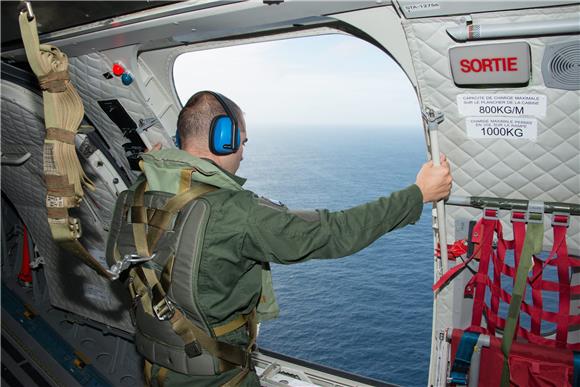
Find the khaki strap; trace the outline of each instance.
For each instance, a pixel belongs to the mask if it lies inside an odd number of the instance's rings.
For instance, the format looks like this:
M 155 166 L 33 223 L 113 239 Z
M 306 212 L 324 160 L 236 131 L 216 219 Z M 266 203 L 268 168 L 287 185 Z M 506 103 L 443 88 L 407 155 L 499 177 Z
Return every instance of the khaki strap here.
M 257 321 L 256 308 L 251 313 L 247 315 L 249 334 L 249 343 L 246 349 L 246 366 L 244 366 L 240 372 L 229 381 L 221 387 L 235 387 L 240 385 L 250 371 L 251 354 L 255 345 L 257 336 Z
M 47 210 L 48 218 L 63 219 L 68 218 L 68 212 L 67 208 L 57 207 L 49 207 L 51 208 L 47 208 Z
M 49 194 L 46 197 L 46 204 L 47 208 L 73 208 L 78 206 L 80 198 L 73 196 L 53 196 Z
M 63 186 L 59 188 L 51 188 L 47 190 L 47 194 L 51 196 L 64 197 L 76 197 L 76 193 L 74 187 L 75 186 L 71 184 L 69 185 Z
M 99 274 L 104 277 L 110 279 L 112 278 L 110 273 L 91 255 L 79 241 L 78 239 L 74 239 L 66 242 L 60 242 L 59 246 L 68 251 L 80 259 Z
M 160 366 L 157 377 L 157 382 L 159 387 L 164 387 L 165 380 L 167 376 L 168 370 L 167 368 L 161 367 Z
M 187 319 L 179 309 L 175 309 L 173 315 L 170 320 L 171 326 L 174 331 L 183 341 L 186 347 L 199 343 L 199 345 L 213 355 L 228 362 L 244 367 L 247 365 L 248 358 L 247 352 L 236 346 L 218 341 L 208 335 L 207 333 Z M 166 296 L 165 291 L 161 287 L 156 274 L 154 270 L 140 265 L 133 269 L 147 288 L 152 290 L 153 296 L 152 303 L 156 304 L 155 291 L 162 299 Z
M 172 254 L 169 258 L 161 274 L 160 283 L 163 289 L 168 289 L 171 282 L 172 277 L 173 267 L 175 259 L 175 254 Z
M 180 211 L 183 207 L 196 198 L 206 193 L 216 190 L 217 187 L 204 184 L 198 184 L 186 191 L 178 194 L 168 200 L 165 205 L 161 210 L 160 214 L 166 213 L 175 214 Z M 147 242 L 151 249 L 155 246 L 165 231 L 172 217 L 161 215 L 165 223 L 157 222 L 158 227 L 151 227 L 147 236 Z M 155 218 L 154 214 L 153 218 Z
M 150 219 L 147 223 L 151 226 L 167 231 L 168 226 L 175 213 L 171 212 L 164 211 L 164 210 L 159 209 L 154 211 Z
M 47 186 L 47 188 L 59 188 L 70 184 L 67 176 L 65 175 L 54 175 L 46 174 L 44 177 L 45 182 Z
M 144 362 L 144 375 L 145 381 L 147 386 L 151 386 L 152 374 L 152 363 L 145 359 Z
M 148 222 L 148 208 L 141 206 L 133 206 L 132 205 L 130 215 L 131 213 L 131 220 L 130 218 L 131 223 L 140 223 L 147 224 Z
M 504 356 L 504 361 L 501 378 L 501 387 L 510 387 L 510 380 L 509 357 L 512 343 L 516 334 L 516 329 L 522 303 L 525 293 L 529 272 L 532 266 L 533 255 L 541 252 L 542 248 L 544 232 L 544 225 L 541 216 L 538 223 L 527 223 L 526 234 L 516 274 L 515 281 L 512 292 L 512 296 L 507 315 L 501 346 L 502 352 Z
M 53 71 L 43 76 L 38 76 L 39 83 L 42 90 L 51 93 L 60 93 L 66 91 L 67 85 L 70 80 L 68 70 L 61 71 Z
M 45 175 L 44 178 L 46 184 L 47 190 L 48 195 L 60 197 L 75 197 L 76 195 L 74 185 L 69 183 L 68 177 L 65 175 Z
M 180 173 L 180 180 L 179 185 L 178 192 L 183 192 L 187 190 L 191 187 L 191 176 L 194 170 L 192 169 L 182 169 Z
M 146 209 L 144 206 L 144 194 L 146 187 L 146 182 L 144 179 L 137 187 L 134 193 L 133 202 L 133 206 L 131 209 L 131 215 L 132 219 L 141 220 L 140 222 L 134 223 L 132 224 L 132 228 L 135 246 L 137 251 L 137 254 L 143 257 L 147 257 L 151 256 L 150 248 L 147 242 L 147 232 L 146 223 L 142 221 L 147 219 Z
M 228 362 L 244 367 L 248 366 L 247 362 L 248 360 L 247 352 L 236 346 L 216 340 L 211 337 L 204 331 L 198 327 L 189 320 L 176 308 L 174 316 L 170 320 L 173 330 L 183 339 L 186 346 L 196 341 L 200 344 L 199 345 L 213 355 Z
M 234 331 L 245 325 L 249 319 L 249 315 L 239 315 L 238 317 L 231 321 L 225 324 L 213 327 L 214 334 L 218 337 L 222 336 L 226 334 Z
M 51 140 L 58 141 L 69 144 L 75 145 L 75 136 L 76 136 L 75 132 L 67 130 L 60 128 L 50 127 L 46 129 L 46 140 Z

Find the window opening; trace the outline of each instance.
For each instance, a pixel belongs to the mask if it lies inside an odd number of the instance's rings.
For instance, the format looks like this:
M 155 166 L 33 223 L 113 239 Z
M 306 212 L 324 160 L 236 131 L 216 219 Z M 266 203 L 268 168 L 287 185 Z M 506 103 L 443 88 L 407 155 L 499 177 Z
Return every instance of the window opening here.
M 280 201 L 293 209 L 315 208 L 344 209 L 378 198 L 413 183 L 426 154 L 419 105 L 411 83 L 393 59 L 371 44 L 346 34 L 331 34 L 248 44 L 186 53 L 175 59 L 174 82 L 182 106 L 194 92 L 212 90 L 227 95 L 244 110 L 249 139 L 238 175 L 248 178 L 245 187 L 259 195 Z M 370 377 L 404 385 L 427 382 L 428 375 L 432 313 L 432 240 L 430 206 L 426 206 L 418 224 L 388 234 L 354 256 L 336 260 L 316 260 L 296 265 L 273 265 L 274 284 L 282 311 L 279 319 L 262 324 L 258 341 L 259 347 Z

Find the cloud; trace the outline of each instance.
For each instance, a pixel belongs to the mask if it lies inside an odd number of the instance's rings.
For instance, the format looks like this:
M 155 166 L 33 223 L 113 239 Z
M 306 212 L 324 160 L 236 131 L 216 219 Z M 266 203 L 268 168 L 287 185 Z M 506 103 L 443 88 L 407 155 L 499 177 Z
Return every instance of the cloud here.
M 207 89 L 218 91 L 227 95 L 238 103 L 245 112 L 248 127 L 265 127 L 314 126 L 405 127 L 418 125 L 420 119 L 417 98 L 411 84 L 397 64 L 387 55 L 367 42 L 340 34 L 252 44 L 194 52 L 181 55 L 176 62 L 174 77 L 178 94 L 184 102 L 196 91 Z

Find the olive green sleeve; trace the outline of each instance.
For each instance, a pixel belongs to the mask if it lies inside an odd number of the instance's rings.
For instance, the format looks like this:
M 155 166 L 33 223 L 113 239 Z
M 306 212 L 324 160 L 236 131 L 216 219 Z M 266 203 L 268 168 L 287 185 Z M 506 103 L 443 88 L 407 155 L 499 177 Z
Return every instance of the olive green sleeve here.
M 419 219 L 423 205 L 421 192 L 415 184 L 407 188 L 376 200 L 344 211 L 332 212 L 321 210 L 314 212 L 294 213 L 282 208 L 260 203 L 259 199 L 254 199 L 253 203 L 249 205 L 247 227 L 242 242 L 241 250 L 244 257 L 250 259 L 289 264 L 314 259 L 335 258 L 350 255 L 364 248 L 387 232 L 415 222 Z

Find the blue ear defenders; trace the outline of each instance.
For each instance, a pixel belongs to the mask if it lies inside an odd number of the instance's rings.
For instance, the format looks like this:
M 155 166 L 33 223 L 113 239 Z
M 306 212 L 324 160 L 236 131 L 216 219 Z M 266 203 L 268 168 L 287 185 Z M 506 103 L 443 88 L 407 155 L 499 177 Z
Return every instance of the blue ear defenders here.
M 226 113 L 226 115 L 220 115 L 215 117 L 212 121 L 209 133 L 209 147 L 212 153 L 219 155 L 228 155 L 237 152 L 240 146 L 240 130 L 236 115 L 234 113 L 235 110 L 227 98 L 218 93 L 210 91 L 205 91 L 214 96 L 221 105 Z

